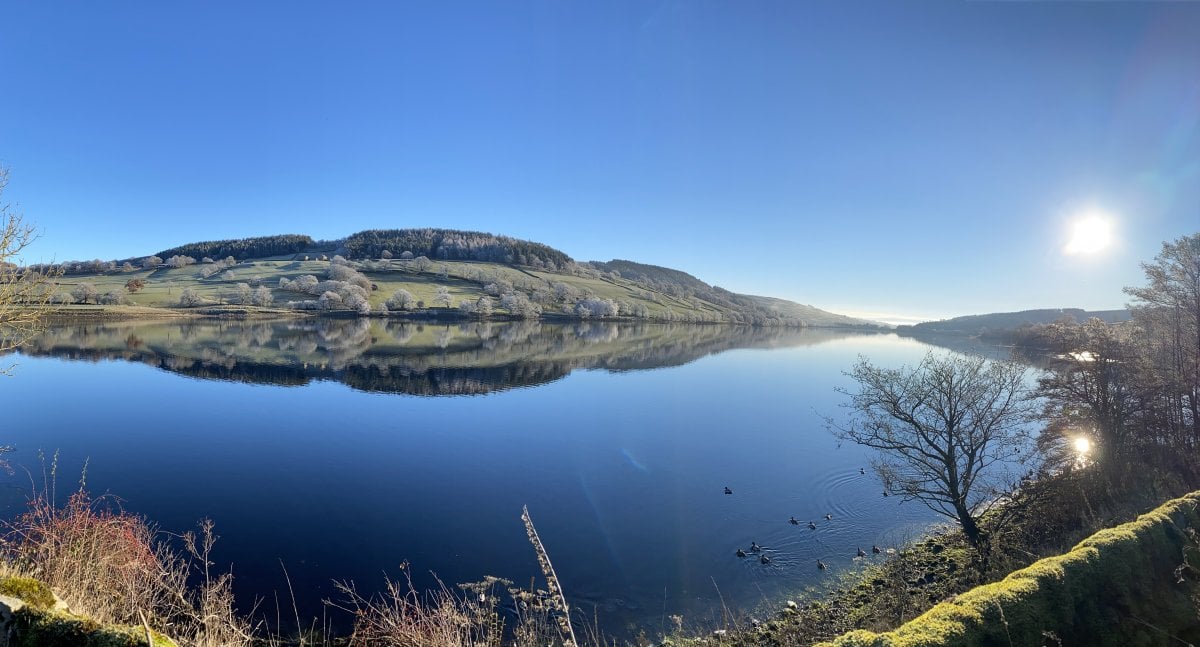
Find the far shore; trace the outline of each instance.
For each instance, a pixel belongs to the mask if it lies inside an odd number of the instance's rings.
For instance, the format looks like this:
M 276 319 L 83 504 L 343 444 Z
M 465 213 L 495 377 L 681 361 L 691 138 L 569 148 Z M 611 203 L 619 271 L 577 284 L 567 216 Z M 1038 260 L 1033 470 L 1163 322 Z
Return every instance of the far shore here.
M 576 317 L 555 313 L 543 314 L 533 320 L 496 312 L 485 317 L 461 313 L 452 309 L 442 309 L 363 315 L 344 310 L 320 311 L 219 304 L 186 308 L 163 308 L 144 306 L 81 304 L 60 304 L 42 315 L 43 322 L 50 324 L 114 321 L 140 321 L 206 319 L 281 319 L 346 318 L 389 319 L 429 322 L 491 321 L 495 322 L 528 320 L 555 323 L 596 322 L 743 326 L 748 325 L 731 322 L 691 322 L 629 317 Z M 879 333 L 888 331 L 870 327 L 813 325 L 809 326 L 779 326 L 786 328 L 802 328 L 825 329 Z

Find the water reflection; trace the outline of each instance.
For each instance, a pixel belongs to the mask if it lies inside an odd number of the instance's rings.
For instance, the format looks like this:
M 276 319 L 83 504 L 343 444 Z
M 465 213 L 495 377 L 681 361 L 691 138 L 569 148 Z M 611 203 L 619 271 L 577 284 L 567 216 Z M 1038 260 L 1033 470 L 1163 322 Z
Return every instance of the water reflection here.
M 862 334 L 840 331 L 592 322 L 549 324 L 535 321 L 434 324 L 395 320 L 343 319 L 296 319 L 280 321 L 112 322 L 52 326 L 20 349 L 24 355 L 95 361 L 116 359 L 144 363 L 171 372 L 198 378 L 281 385 L 302 385 L 314 381 L 336 381 L 362 391 L 430 396 L 480 394 L 554 382 L 577 369 L 636 370 L 682 365 L 708 355 L 732 349 L 809 346 Z

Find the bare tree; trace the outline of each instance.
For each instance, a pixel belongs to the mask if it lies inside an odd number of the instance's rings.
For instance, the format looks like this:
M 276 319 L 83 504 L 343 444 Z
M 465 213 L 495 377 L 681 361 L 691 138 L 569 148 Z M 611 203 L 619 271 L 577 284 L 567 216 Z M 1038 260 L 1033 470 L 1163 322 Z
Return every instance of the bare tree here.
M 1128 287 L 1124 290 L 1135 300 L 1129 305 L 1141 334 L 1151 384 L 1155 385 L 1160 398 L 1165 401 L 1161 424 L 1175 449 L 1194 452 L 1200 445 L 1200 232 L 1165 244 L 1153 263 L 1142 263 L 1148 284 L 1142 287 Z
M 21 214 L 11 205 L 3 200 L 3 193 L 8 181 L 8 169 L 0 166 L 0 353 L 23 343 L 39 331 L 41 322 L 49 309 L 54 295 L 53 280 L 57 275 L 55 270 L 48 268 L 38 271 L 19 267 L 20 254 L 37 238 L 35 229 L 24 222 Z M 7 371 L 0 368 L 0 375 Z
M 978 547 L 984 539 L 978 524 L 981 506 L 996 499 L 1007 475 L 1004 467 L 1013 465 L 1031 447 L 1026 429 L 1034 406 L 1028 395 L 1024 369 L 1017 364 L 949 354 L 928 353 L 916 368 L 889 369 L 877 367 L 861 356 L 849 374 L 858 384 L 858 391 L 838 390 L 851 399 L 845 406 L 853 410 L 849 422 L 826 421 L 839 437 L 877 450 L 878 457 L 874 465 L 888 492 L 923 503 L 936 512 L 957 520 L 969 542 Z

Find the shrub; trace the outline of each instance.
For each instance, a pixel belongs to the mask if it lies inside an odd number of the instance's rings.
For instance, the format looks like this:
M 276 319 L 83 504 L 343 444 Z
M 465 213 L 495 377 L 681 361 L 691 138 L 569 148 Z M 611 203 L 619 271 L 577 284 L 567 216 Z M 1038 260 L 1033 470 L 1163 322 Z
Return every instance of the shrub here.
M 119 509 L 110 498 L 94 499 L 81 487 L 58 509 L 41 493 L 30 500 L 28 510 L 10 523 L 5 545 L 8 560 L 37 580 L 0 578 L 0 592 L 16 595 L 34 607 L 49 608 L 55 603 L 46 586 L 58 592 L 74 612 L 83 614 L 98 622 L 141 626 L 143 619 L 157 627 L 169 626 L 181 645 L 251 645 L 253 626 L 232 610 L 231 575 L 211 573 L 210 554 L 216 539 L 211 521 L 200 522 L 199 533 L 184 533 L 182 553 L 159 539 L 158 529 L 142 518 Z M 189 577 L 195 570 L 197 585 L 189 586 Z

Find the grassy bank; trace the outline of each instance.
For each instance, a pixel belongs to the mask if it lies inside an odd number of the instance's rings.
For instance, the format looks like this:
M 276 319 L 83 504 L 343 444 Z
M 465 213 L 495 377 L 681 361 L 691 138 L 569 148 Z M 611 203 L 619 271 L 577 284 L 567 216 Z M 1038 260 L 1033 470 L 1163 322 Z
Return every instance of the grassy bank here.
M 1107 487 L 1097 473 L 1066 473 L 1029 485 L 983 520 L 990 538 L 986 552 L 975 551 L 958 531 L 948 528 L 895 552 L 884 561 L 843 575 L 839 584 L 822 591 L 800 593 L 765 622 L 735 624 L 712 636 L 680 642 L 716 645 L 810 645 L 830 641 L 839 647 L 866 645 L 942 645 L 1011 644 L 1006 639 L 1040 623 L 1036 642 L 1014 638 L 1012 645 L 1041 644 L 1041 631 L 1056 633 L 1064 644 L 1159 644 L 1155 641 L 1113 642 L 1079 638 L 1079 631 L 1099 631 L 1095 611 L 1081 608 L 1082 600 L 1108 600 L 1106 608 L 1130 626 L 1139 624 L 1130 614 L 1148 619 L 1150 607 L 1126 604 L 1129 600 L 1170 601 L 1171 619 L 1190 610 L 1191 626 L 1178 631 L 1200 631 L 1200 604 L 1194 571 L 1184 596 L 1171 589 L 1172 574 L 1183 562 L 1185 543 L 1191 541 L 1187 559 L 1196 559 L 1195 534 L 1189 541 L 1186 528 L 1200 529 L 1194 508 L 1200 497 L 1196 492 L 1155 511 L 1164 499 L 1184 493 L 1185 484 L 1156 482 L 1150 475 L 1126 488 Z M 1000 619 L 1001 607 L 1009 624 L 1005 640 L 993 641 L 1006 625 Z M 1108 555 L 1102 564 L 1097 562 L 1098 551 Z M 1171 518 L 1179 532 L 1165 528 Z M 1086 628 L 1070 624 L 1092 622 Z

